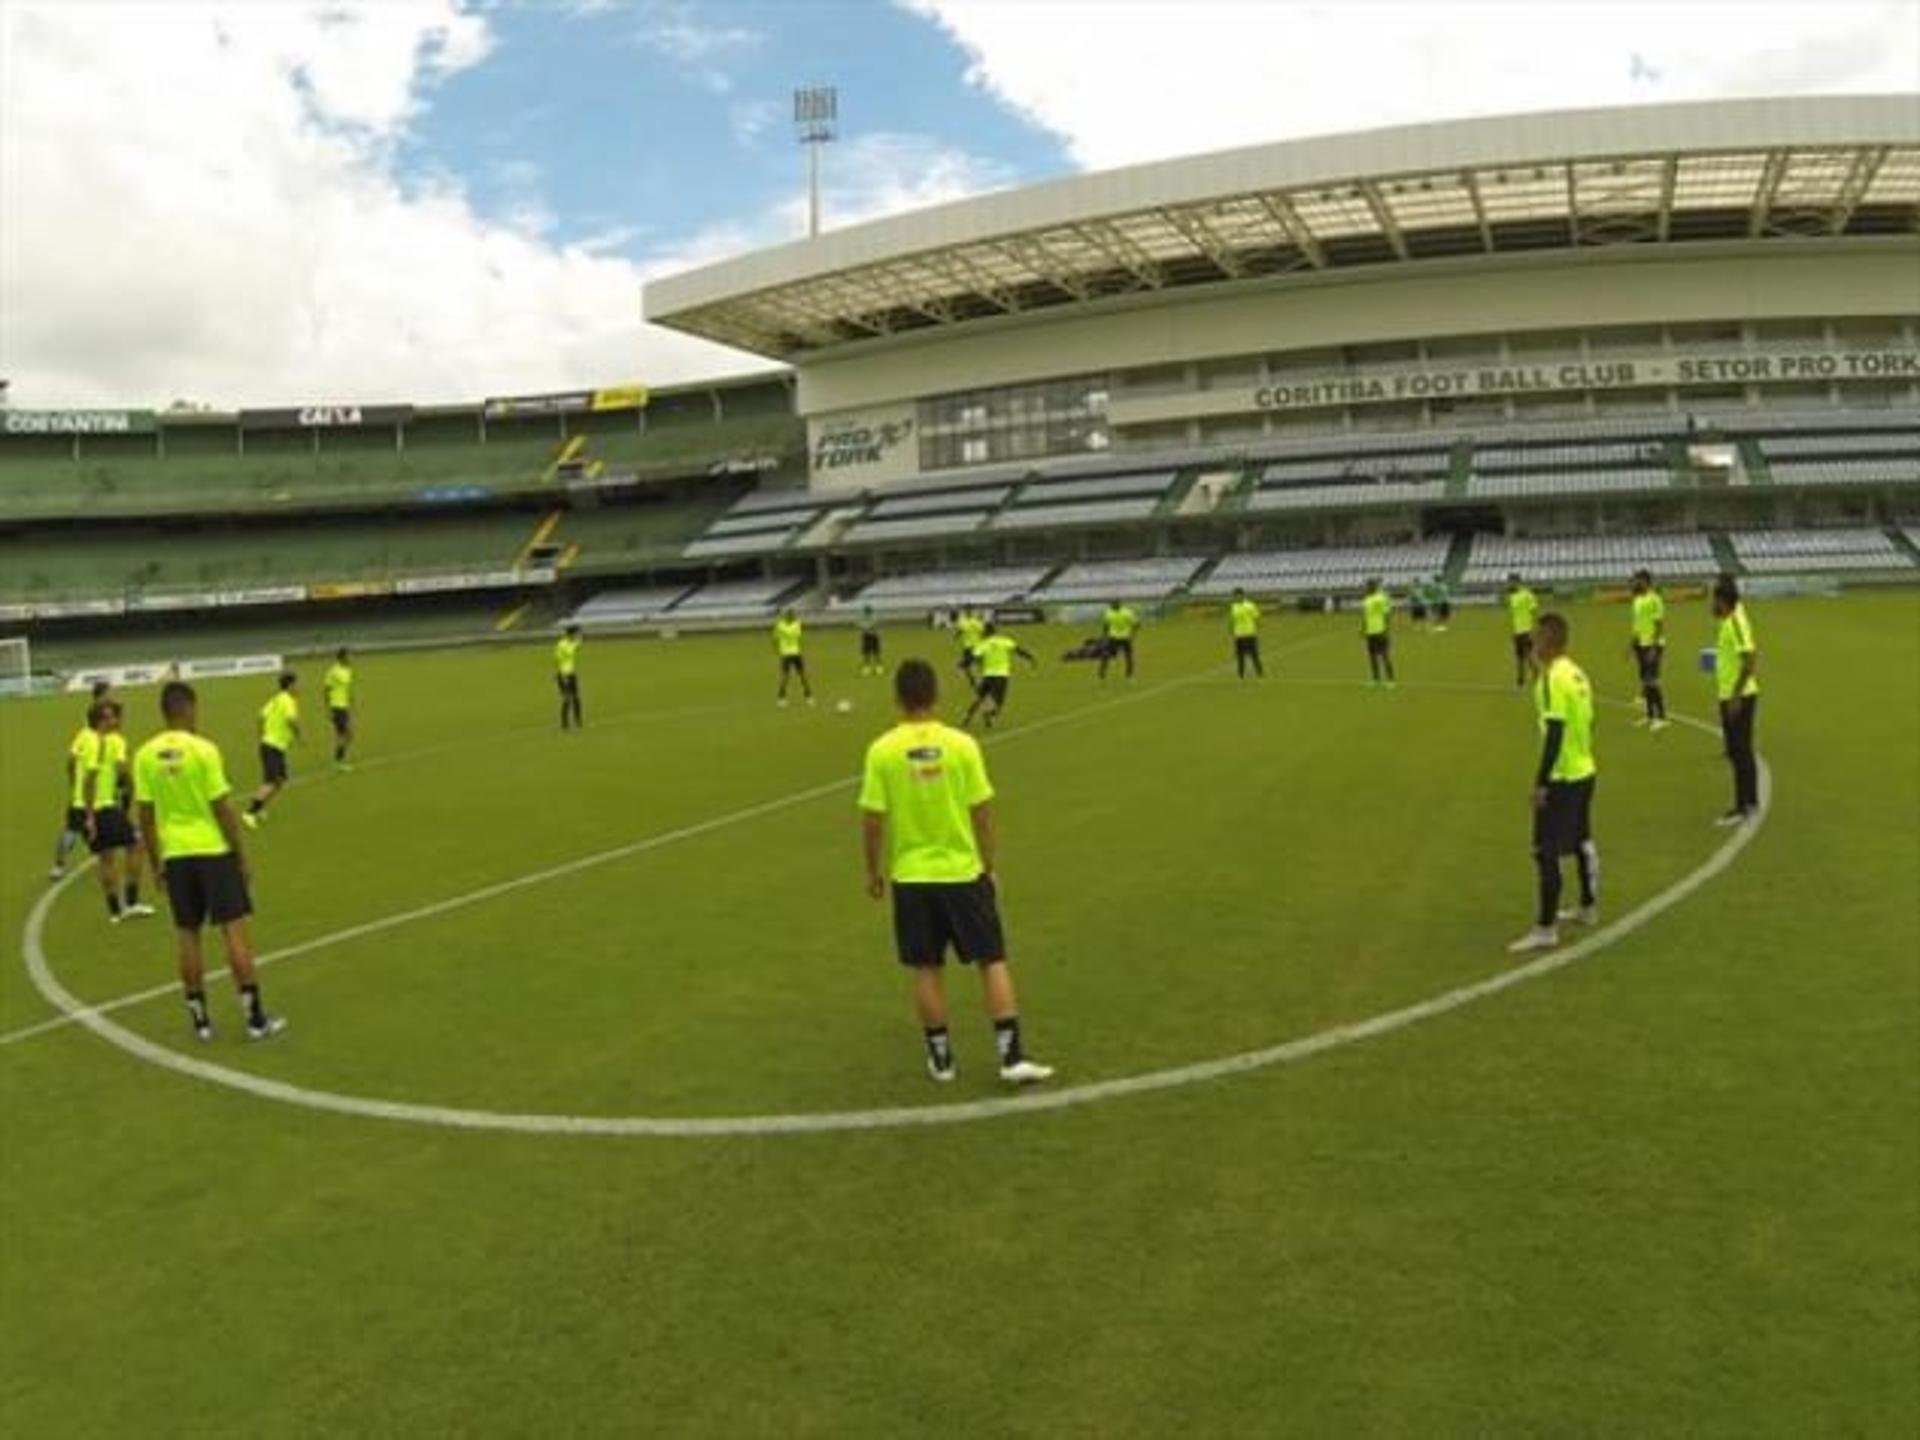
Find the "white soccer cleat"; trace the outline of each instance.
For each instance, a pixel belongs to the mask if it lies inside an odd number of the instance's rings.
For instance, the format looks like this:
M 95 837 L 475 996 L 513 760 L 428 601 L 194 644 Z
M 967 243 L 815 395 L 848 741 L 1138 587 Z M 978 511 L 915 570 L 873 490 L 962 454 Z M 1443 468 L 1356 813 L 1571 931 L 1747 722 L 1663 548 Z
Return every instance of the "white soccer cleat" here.
M 1054 1077 L 1054 1068 L 1024 1059 L 1012 1064 L 1001 1066 L 999 1071 L 1000 1079 L 1005 1083 L 1015 1085 L 1027 1085 L 1045 1081 Z
M 1510 943 L 1507 948 L 1508 952 L 1516 954 L 1556 948 L 1560 942 L 1558 931 L 1552 927 L 1534 927 L 1516 941 Z
M 1598 905 L 1559 910 L 1557 918 L 1562 921 L 1571 921 L 1587 926 L 1597 925 L 1599 921 L 1599 912 Z
M 213 1030 L 210 1024 L 206 1025 L 195 1024 L 193 1028 L 195 1039 L 201 1043 L 209 1043 L 213 1037 Z
M 1656 733 L 1670 727 L 1672 722 L 1663 716 L 1652 720 L 1648 727 L 1650 731 Z
M 926 1062 L 927 1071 L 930 1078 L 935 1082 L 941 1084 L 950 1084 L 957 1078 L 957 1066 L 952 1063 L 942 1069 L 930 1057 Z
M 268 1016 L 263 1024 L 257 1025 L 250 1021 L 246 1028 L 247 1039 L 255 1041 L 270 1039 L 282 1033 L 286 1027 L 286 1019 L 276 1016 Z
M 151 917 L 157 914 L 155 907 L 144 902 L 136 902 L 126 907 L 122 913 L 128 918 L 140 918 Z
M 1723 828 L 1730 828 L 1745 823 L 1749 817 L 1749 812 L 1739 809 L 1735 809 L 1724 813 L 1715 820 L 1716 827 Z
M 1647 728 L 1651 723 L 1649 718 L 1643 714 L 1634 718 L 1631 723 L 1634 728 Z
M 123 912 L 117 911 L 109 912 L 109 921 L 110 925 L 117 926 L 122 923 L 123 918 Z
M 48 878 L 50 882 L 62 879 L 66 873 L 63 865 L 55 865 L 49 870 Z
M 243 825 L 249 830 L 253 831 L 259 829 L 260 819 L 256 813 L 244 812 L 241 817 Z
M 784 709 L 788 707 L 788 701 L 783 697 L 777 699 L 776 704 L 777 708 Z

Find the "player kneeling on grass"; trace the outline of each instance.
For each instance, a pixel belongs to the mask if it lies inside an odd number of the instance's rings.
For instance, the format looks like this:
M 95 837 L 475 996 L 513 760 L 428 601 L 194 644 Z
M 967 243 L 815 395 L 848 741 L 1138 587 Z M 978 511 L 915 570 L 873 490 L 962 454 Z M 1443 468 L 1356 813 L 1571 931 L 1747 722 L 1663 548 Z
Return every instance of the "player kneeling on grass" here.
M 898 959 L 912 970 L 914 1000 L 924 1035 L 929 1075 L 940 1083 L 955 1079 L 956 1063 L 949 1032 L 942 968 L 950 946 L 961 962 L 979 967 L 1003 1082 L 1023 1084 L 1049 1079 L 1054 1071 L 1024 1057 L 1015 993 L 997 906 L 993 868 L 995 841 L 990 805 L 993 795 L 977 740 L 936 720 L 938 685 L 932 665 L 914 658 L 901 665 L 893 682 L 903 720 L 868 747 L 860 796 L 868 893 L 875 901 L 884 898 L 891 879 Z
M 267 1039 L 283 1030 L 285 1021 L 267 1014 L 260 995 L 248 924 L 251 907 L 241 828 L 218 747 L 197 733 L 197 701 L 192 687 L 178 681 L 165 684 L 160 698 L 165 729 L 141 746 L 134 760 L 134 790 L 141 832 L 160 870 L 174 920 L 179 973 L 194 1033 L 201 1042 L 212 1038 L 212 1025 L 205 997 L 201 930 L 208 921 L 221 928 L 230 972 L 240 993 L 249 1039 Z
M 1037 658 L 1011 637 L 1001 633 L 994 624 L 989 623 L 975 649 L 980 671 L 974 697 L 963 719 L 963 726 L 970 727 L 977 712 L 990 702 L 985 721 L 987 728 L 992 728 L 1006 706 L 1014 657 L 1022 658 L 1033 668 L 1038 669 Z
M 1561 615 L 1547 612 L 1535 624 L 1531 652 L 1539 667 L 1533 688 L 1543 743 L 1532 790 L 1534 856 L 1539 887 L 1535 927 L 1508 947 L 1514 954 L 1558 945 L 1558 920 L 1572 918 L 1591 925 L 1598 919 L 1598 854 L 1590 833 L 1591 806 L 1597 770 L 1593 750 L 1594 701 L 1588 676 L 1567 654 L 1569 627 Z M 1577 860 L 1581 901 L 1577 911 L 1561 911 L 1559 905 L 1562 890 L 1561 859 L 1571 853 Z
M 90 851 L 94 856 L 111 923 L 155 914 L 153 907 L 141 902 L 139 891 L 140 849 L 122 797 L 122 780 L 129 768 L 128 747 L 122 728 L 121 708 L 115 701 L 97 703 L 90 712 L 99 738 L 98 763 L 91 773 L 87 829 Z

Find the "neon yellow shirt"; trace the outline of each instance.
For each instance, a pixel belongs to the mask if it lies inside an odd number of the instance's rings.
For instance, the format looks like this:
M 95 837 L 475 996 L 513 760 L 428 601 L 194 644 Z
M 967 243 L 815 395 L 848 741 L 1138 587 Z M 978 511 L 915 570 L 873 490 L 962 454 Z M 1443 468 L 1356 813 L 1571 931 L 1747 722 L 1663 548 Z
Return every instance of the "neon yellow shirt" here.
M 1123 605 L 1109 607 L 1104 614 L 1104 623 L 1105 633 L 1108 638 L 1116 640 L 1126 640 L 1132 637 L 1138 626 L 1138 615 L 1131 607 Z
M 91 772 L 98 767 L 101 736 L 90 726 L 82 726 L 76 732 L 69 743 L 68 754 L 72 772 L 69 800 L 70 808 L 87 809 Z
M 576 673 L 578 652 L 582 642 L 574 637 L 563 636 L 555 643 L 554 656 L 557 674 L 563 677 L 571 676 Z
M 133 763 L 135 801 L 153 807 L 163 859 L 229 854 L 229 847 L 214 814 L 214 804 L 231 793 L 219 749 L 210 741 L 189 731 L 163 731 L 139 747 Z
M 962 614 L 955 622 L 955 629 L 964 653 L 971 655 L 975 653 L 984 632 L 985 622 L 975 614 L 968 612 Z
M 335 663 L 326 672 L 323 682 L 329 709 L 346 710 L 351 708 L 351 692 L 354 678 L 352 669 L 345 664 Z
M 782 657 L 796 657 L 801 655 L 802 651 L 803 622 L 796 617 L 790 621 L 783 618 L 776 621 L 773 628 L 775 641 L 778 653 Z
M 119 779 L 122 767 L 128 763 L 129 747 L 125 735 L 118 731 L 100 736 L 99 759 L 92 783 L 91 808 L 96 811 L 120 808 L 120 792 Z
M 1230 603 L 1229 610 L 1231 633 L 1235 638 L 1253 638 L 1257 633 L 1261 610 L 1251 598 Z
M 869 746 L 858 804 L 865 812 L 887 816 L 888 874 L 897 883 L 969 883 L 984 870 L 971 823 L 971 810 L 993 797 L 979 744 L 971 735 L 935 721 L 901 722 Z
M 1506 597 L 1513 634 L 1518 635 L 1531 633 L 1535 623 L 1539 607 L 1538 598 L 1531 589 L 1523 585 L 1509 592 Z
M 1645 648 L 1664 644 L 1661 628 L 1664 621 L 1665 607 L 1663 598 L 1657 591 L 1650 589 L 1632 597 L 1632 632 L 1635 643 Z
M 1758 654 L 1752 628 L 1743 604 L 1738 604 L 1720 622 L 1717 633 L 1715 671 L 1718 698 L 1723 701 L 1754 696 L 1760 692 L 1757 674 L 1749 680 L 1743 689 L 1738 687 L 1742 656 Z
M 1364 633 L 1368 635 L 1381 635 L 1387 633 L 1392 603 L 1392 598 L 1382 590 L 1365 595 L 1362 601 Z
M 1590 682 L 1585 672 L 1566 655 L 1557 657 L 1535 683 L 1535 702 L 1543 735 L 1549 721 L 1561 721 L 1563 728 L 1561 747 L 1548 777 L 1553 781 L 1580 781 L 1596 774 L 1592 739 L 1594 707 Z
M 1010 636 L 999 634 L 984 636 L 974 649 L 979 658 L 982 677 L 1011 677 L 1013 657 L 1019 648 L 1018 642 Z
M 275 694 L 260 710 L 262 743 L 282 751 L 288 750 L 294 741 L 298 718 L 298 701 L 291 692 L 283 690 Z

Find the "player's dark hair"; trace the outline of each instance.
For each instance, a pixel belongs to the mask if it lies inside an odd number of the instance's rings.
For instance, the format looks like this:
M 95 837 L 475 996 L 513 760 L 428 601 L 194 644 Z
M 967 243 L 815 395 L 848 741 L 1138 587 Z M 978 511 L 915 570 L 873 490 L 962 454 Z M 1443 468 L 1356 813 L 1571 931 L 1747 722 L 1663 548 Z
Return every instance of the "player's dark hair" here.
M 896 698 L 903 709 L 910 711 L 929 711 L 938 700 L 938 681 L 935 669 L 928 661 L 916 658 L 903 661 L 896 671 L 894 686 Z
M 97 727 L 111 712 L 113 707 L 105 702 L 95 702 L 89 706 L 87 713 L 87 721 L 90 727 Z
M 290 689 L 297 681 L 297 674 L 289 669 L 281 673 L 279 677 L 279 689 L 284 690 Z
M 347 646 L 342 646 L 337 649 L 336 654 L 337 661 L 345 662 L 349 657 L 349 651 Z
M 1570 627 L 1566 619 L 1557 612 L 1546 612 L 1537 619 L 1536 628 L 1548 637 L 1553 648 L 1558 651 L 1564 651 L 1569 639 Z
M 1712 593 L 1715 601 L 1729 607 L 1737 605 L 1741 599 L 1737 581 L 1733 575 L 1723 574 L 1715 580 Z
M 1650 584 L 1652 579 L 1650 570 L 1642 568 L 1634 572 L 1633 578 L 1638 581 L 1644 581 Z
M 195 705 L 197 698 L 196 693 L 190 685 L 178 680 L 165 683 L 160 693 L 160 707 L 163 717 L 171 721 L 183 717 L 186 711 Z
M 109 692 L 111 688 L 111 681 L 100 679 L 91 683 L 91 700 L 98 701 L 104 698 Z

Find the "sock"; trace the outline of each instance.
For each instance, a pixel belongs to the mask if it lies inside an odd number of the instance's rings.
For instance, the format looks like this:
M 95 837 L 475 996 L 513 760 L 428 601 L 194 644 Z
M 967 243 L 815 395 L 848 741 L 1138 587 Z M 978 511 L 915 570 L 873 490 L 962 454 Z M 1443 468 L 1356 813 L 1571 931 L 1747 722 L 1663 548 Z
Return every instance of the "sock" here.
M 185 1002 L 196 1030 L 210 1028 L 210 1020 L 203 991 L 195 990 L 185 992 Z
M 1649 703 L 1652 712 L 1655 717 L 1665 719 L 1667 714 L 1662 687 L 1657 685 L 1649 687 L 1648 693 Z
M 1017 1064 L 1023 1059 L 1019 1020 L 1016 1015 L 993 1021 L 995 1043 L 1001 1067 Z
M 58 839 L 56 847 L 56 864 L 64 866 L 66 860 L 77 841 L 77 836 L 73 831 L 63 830 Z
M 109 915 L 117 918 L 121 913 L 121 903 L 118 897 L 109 891 L 105 897 Z
M 264 1027 L 268 1018 L 264 1010 L 257 984 L 241 986 L 241 996 L 249 1024 L 256 1027 Z
M 247 813 L 250 815 L 257 815 L 264 807 L 264 802 L 256 796 L 248 802 Z
M 336 764 L 344 761 L 346 750 L 344 744 L 337 744 L 335 748 L 334 757 Z
M 131 907 L 139 903 L 139 886 L 137 880 L 129 880 L 124 887 L 124 902 L 126 906 Z
M 924 1029 L 924 1038 L 929 1060 L 935 1068 L 943 1071 L 952 1068 L 953 1058 L 949 1029 L 944 1026 Z
M 1582 843 L 1576 855 L 1582 905 L 1590 908 L 1597 905 L 1600 864 L 1597 848 L 1593 841 L 1589 840 Z

